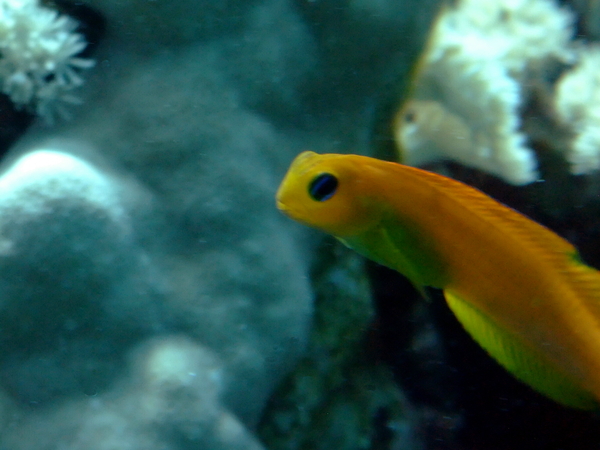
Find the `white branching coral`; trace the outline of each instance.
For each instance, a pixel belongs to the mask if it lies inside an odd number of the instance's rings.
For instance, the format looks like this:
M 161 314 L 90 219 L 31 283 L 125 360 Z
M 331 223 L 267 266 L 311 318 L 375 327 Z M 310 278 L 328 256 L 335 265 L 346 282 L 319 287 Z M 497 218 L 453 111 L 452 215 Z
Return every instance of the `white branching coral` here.
M 495 60 L 500 62 L 512 76 L 522 74 L 525 69 L 544 62 L 551 57 L 561 60 L 572 60 L 572 51 L 568 45 L 573 35 L 572 26 L 575 18 L 565 9 L 559 8 L 554 0 L 502 0 L 498 1 L 460 0 L 456 8 L 446 10 L 441 17 L 435 30 L 437 43 L 435 47 L 443 52 L 453 48 L 462 50 L 473 58 L 481 60 Z
M 517 82 L 509 76 L 501 65 L 496 62 L 478 64 L 456 52 L 452 57 L 431 62 L 423 75 L 430 87 L 423 86 L 420 95 L 429 89 L 437 91 L 435 96 L 420 96 L 407 102 L 396 117 L 395 130 L 396 141 L 401 144 L 402 157 L 407 164 L 418 165 L 437 160 L 450 159 L 498 176 L 513 184 L 524 184 L 535 180 L 537 176 L 534 153 L 526 146 L 526 138 L 519 130 L 518 110 L 520 103 L 520 88 Z
M 527 145 L 527 138 L 520 130 L 519 112 L 526 78 L 542 69 L 548 61 L 570 62 L 573 58 L 571 46 L 573 16 L 565 9 L 559 8 L 553 0 L 504 0 L 493 2 L 474 0 L 461 0 L 455 7 L 443 9 L 435 26 L 415 77 L 412 97 L 400 110 L 395 119 L 394 133 L 403 160 L 408 164 L 420 164 L 434 160 L 451 159 L 496 175 L 513 184 L 525 184 L 537 179 L 535 154 Z
M 56 113 L 65 115 L 64 103 L 79 103 L 78 99 L 71 92 L 83 83 L 80 72 L 93 66 L 93 60 L 81 58 L 77 56 L 87 45 L 83 36 L 75 32 L 77 23 L 69 17 L 40 5 L 37 0 L 0 0 L 0 85 L 2 92 L 8 95 L 18 108 L 26 108 L 51 122 Z
M 567 159 L 571 164 L 571 169 L 574 174 L 585 174 L 600 169 L 600 48 L 596 47 L 582 48 L 579 62 L 573 69 L 562 76 L 556 87 L 556 94 L 554 100 L 554 109 L 559 122 L 568 129 L 572 136 L 566 155 Z

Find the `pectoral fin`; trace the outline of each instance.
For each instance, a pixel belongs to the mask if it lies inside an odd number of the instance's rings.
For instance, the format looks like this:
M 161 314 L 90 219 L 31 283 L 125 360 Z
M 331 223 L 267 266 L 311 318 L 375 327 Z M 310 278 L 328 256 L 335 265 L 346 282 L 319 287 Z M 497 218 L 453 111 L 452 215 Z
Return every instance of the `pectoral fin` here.
M 598 409 L 598 404 L 592 395 L 578 386 L 556 367 L 555 363 L 549 360 L 543 353 L 534 346 L 521 341 L 519 337 L 500 328 L 494 321 L 467 302 L 446 290 L 444 294 L 448 305 L 463 326 L 479 345 L 483 348 L 506 369 L 516 377 L 529 385 L 534 389 L 561 404 L 578 409 Z

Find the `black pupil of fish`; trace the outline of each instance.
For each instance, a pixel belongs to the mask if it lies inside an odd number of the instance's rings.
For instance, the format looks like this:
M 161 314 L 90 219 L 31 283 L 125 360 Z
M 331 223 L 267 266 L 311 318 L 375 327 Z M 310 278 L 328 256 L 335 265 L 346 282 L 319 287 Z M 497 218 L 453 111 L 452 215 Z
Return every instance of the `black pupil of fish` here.
M 335 193 L 338 185 L 338 179 L 333 175 L 328 173 L 324 173 L 317 176 L 311 183 L 309 187 L 309 193 L 311 197 L 315 200 L 320 202 L 325 201 L 332 197 Z

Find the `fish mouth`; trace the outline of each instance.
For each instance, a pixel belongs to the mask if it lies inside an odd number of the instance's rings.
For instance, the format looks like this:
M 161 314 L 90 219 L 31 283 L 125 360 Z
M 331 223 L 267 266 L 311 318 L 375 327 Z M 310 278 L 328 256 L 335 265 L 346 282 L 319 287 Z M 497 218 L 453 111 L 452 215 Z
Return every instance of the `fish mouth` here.
M 289 208 L 280 200 L 278 198 L 276 201 L 276 205 L 279 210 L 285 213 L 286 212 L 287 212 Z
M 279 199 L 276 200 L 276 205 L 279 210 L 285 215 L 290 217 L 294 217 L 293 210 L 287 205 Z
M 277 198 L 276 204 L 277 208 L 286 216 L 294 220 L 304 223 L 300 218 L 302 215 L 302 211 L 297 208 L 290 207 L 290 206 L 278 199 Z

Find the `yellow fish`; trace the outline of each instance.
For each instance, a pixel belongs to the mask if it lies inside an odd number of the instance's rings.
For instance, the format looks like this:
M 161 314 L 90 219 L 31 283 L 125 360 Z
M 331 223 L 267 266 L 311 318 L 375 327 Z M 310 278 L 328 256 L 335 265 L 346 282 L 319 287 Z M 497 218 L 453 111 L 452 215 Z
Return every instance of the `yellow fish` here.
M 584 264 L 571 244 L 548 229 L 461 182 L 416 168 L 356 155 L 317 154 L 305 151 L 294 160 L 277 193 L 277 207 L 287 215 L 304 224 L 327 232 L 366 257 L 400 272 L 421 290 L 426 286 L 442 289 L 449 307 L 472 337 L 494 358 L 512 374 L 538 391 L 561 404 L 582 409 L 596 409 L 600 398 L 600 273 Z

